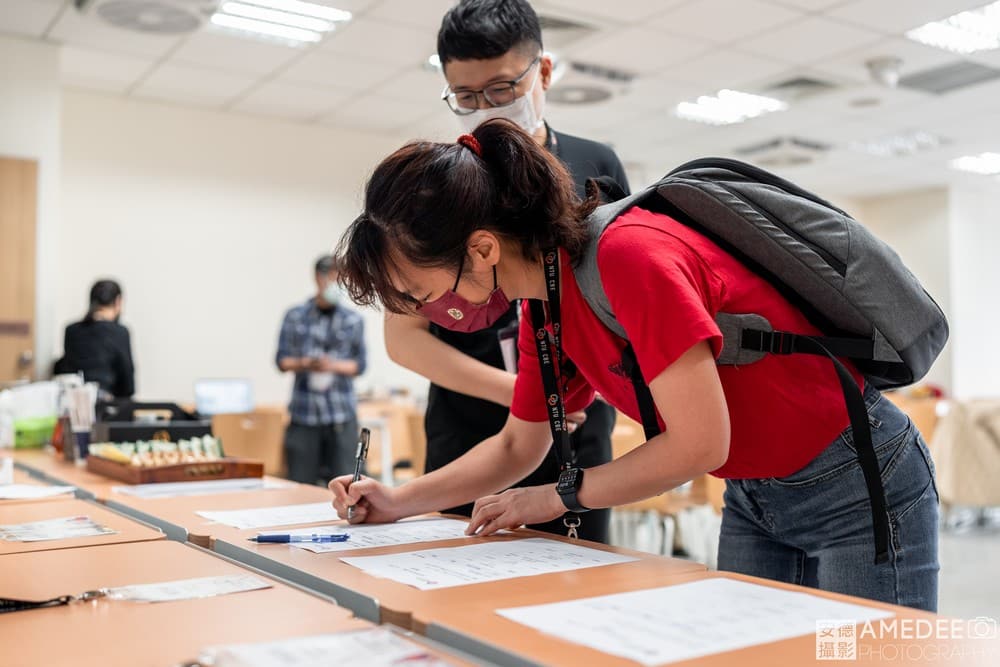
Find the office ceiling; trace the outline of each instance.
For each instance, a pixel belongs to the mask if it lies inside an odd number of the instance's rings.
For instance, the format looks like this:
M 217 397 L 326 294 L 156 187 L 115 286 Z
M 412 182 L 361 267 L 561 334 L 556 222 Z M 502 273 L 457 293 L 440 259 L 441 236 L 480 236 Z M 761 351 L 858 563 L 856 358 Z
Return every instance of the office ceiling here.
M 573 28 L 546 32 L 547 46 L 566 62 L 579 62 L 636 75 L 629 85 L 613 85 L 610 100 L 588 105 L 550 104 L 546 115 L 555 128 L 612 143 L 638 180 L 650 180 L 685 159 L 711 154 L 785 162 L 775 170 L 830 195 L 865 196 L 961 181 L 985 182 L 996 178 L 961 174 L 946 167 L 951 157 L 1000 150 L 1000 78 L 937 95 L 905 86 L 890 88 L 873 83 L 865 61 L 886 55 L 901 58 L 903 77 L 944 65 L 966 62 L 1000 69 L 1000 50 L 962 56 L 911 42 L 902 33 L 924 23 L 984 4 L 982 0 L 537 0 L 534 4 L 543 16 L 576 24 Z M 62 44 L 61 77 L 66 87 L 181 105 L 279 118 L 292 122 L 352 128 L 407 138 L 453 138 L 458 127 L 440 99 L 443 77 L 425 65 L 434 48 L 437 25 L 452 0 L 312 0 L 354 12 L 354 19 L 315 45 L 298 49 L 214 32 L 211 26 L 185 36 L 149 36 L 107 26 L 91 16 L 81 16 L 68 0 L 3 0 L 0 4 L 0 32 Z M 728 126 L 709 126 L 676 118 L 672 111 L 676 103 L 725 88 L 764 93 L 783 83 L 803 91 L 784 111 Z M 945 143 L 911 155 L 871 155 L 852 144 L 914 130 L 940 137 Z M 556 86 L 589 83 L 585 75 L 574 72 Z M 738 150 L 759 147 L 747 155 Z

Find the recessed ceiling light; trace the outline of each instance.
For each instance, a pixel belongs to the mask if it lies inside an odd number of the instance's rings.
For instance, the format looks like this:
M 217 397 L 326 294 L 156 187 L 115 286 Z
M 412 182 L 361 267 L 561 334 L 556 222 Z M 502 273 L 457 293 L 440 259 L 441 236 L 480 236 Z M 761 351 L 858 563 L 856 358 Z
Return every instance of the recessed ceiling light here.
M 922 131 L 915 131 L 884 136 L 869 140 L 849 142 L 848 147 L 854 150 L 881 157 L 903 157 L 939 147 L 947 142 L 937 135 Z
M 275 38 L 295 45 L 321 41 L 322 35 L 318 32 L 256 20 L 226 14 L 216 13 L 211 18 L 211 24 L 251 35 Z
M 320 41 L 324 34 L 334 30 L 337 22 L 349 21 L 352 16 L 350 12 L 326 6 L 299 0 L 229 0 L 223 3 L 210 20 L 213 25 L 241 35 L 278 41 L 294 46 Z
M 788 105 L 781 100 L 727 89 L 723 89 L 714 95 L 701 96 L 694 102 L 683 102 L 677 105 L 675 113 L 679 118 L 715 125 L 723 125 L 741 122 L 764 114 L 787 109 Z
M 351 12 L 324 5 L 296 0 L 245 0 L 249 3 L 282 11 L 323 19 L 335 22 L 346 22 L 351 20 L 352 16 Z
M 965 54 L 1000 48 L 1000 1 L 979 8 L 959 13 L 939 21 L 931 22 L 907 32 L 906 36 L 912 40 L 931 46 L 961 54 Z
M 434 53 L 429 56 L 427 60 L 428 66 L 436 70 L 442 70 L 442 65 L 441 60 L 438 54 Z
M 225 2 L 220 9 L 223 13 L 287 26 L 301 28 L 317 32 L 329 32 L 333 27 L 332 23 L 326 20 L 248 4 L 241 2 Z
M 990 152 L 984 152 L 977 155 L 960 157 L 951 161 L 948 165 L 954 169 L 982 175 L 993 175 L 1000 174 L 1000 153 Z

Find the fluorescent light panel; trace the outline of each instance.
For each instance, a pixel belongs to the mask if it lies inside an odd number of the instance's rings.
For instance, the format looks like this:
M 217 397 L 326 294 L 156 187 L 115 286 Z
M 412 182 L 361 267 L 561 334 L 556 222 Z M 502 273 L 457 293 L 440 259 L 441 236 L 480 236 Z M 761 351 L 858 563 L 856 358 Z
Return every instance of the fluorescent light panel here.
M 352 18 L 351 12 L 299 0 L 230 0 L 223 3 L 211 20 L 214 25 L 254 36 L 277 39 L 296 45 L 320 41 L 324 33 L 334 30 L 336 23 L 348 21 Z
M 881 157 L 899 157 L 912 155 L 925 150 L 929 150 L 940 146 L 945 142 L 939 137 L 928 132 L 916 131 L 905 133 L 885 136 L 870 140 L 850 142 L 849 147 L 854 150 Z
M 248 0 L 252 4 L 278 10 L 326 20 L 336 22 L 345 22 L 351 20 L 352 16 L 351 12 L 335 8 L 299 0 Z
M 241 2 L 225 2 L 220 9 L 223 13 L 287 26 L 300 28 L 317 32 L 329 32 L 334 27 L 331 22 L 320 19 L 252 5 L 245 4 Z
M 925 24 L 906 33 L 907 37 L 923 44 L 961 54 L 965 54 L 1000 48 L 1000 1 L 972 10 L 965 11 L 941 20 Z
M 677 105 L 675 113 L 679 118 L 715 125 L 723 125 L 741 122 L 769 113 L 787 109 L 788 105 L 782 100 L 725 89 L 712 96 L 701 96 L 694 102 L 683 102 Z
M 317 42 L 323 37 L 320 33 L 293 27 L 226 14 L 217 13 L 212 16 L 211 21 L 214 25 L 245 32 L 288 40 L 295 42 Z
M 948 165 L 954 169 L 982 175 L 995 175 L 1000 174 L 1000 153 L 992 152 L 985 152 L 977 155 L 960 157 L 951 161 Z

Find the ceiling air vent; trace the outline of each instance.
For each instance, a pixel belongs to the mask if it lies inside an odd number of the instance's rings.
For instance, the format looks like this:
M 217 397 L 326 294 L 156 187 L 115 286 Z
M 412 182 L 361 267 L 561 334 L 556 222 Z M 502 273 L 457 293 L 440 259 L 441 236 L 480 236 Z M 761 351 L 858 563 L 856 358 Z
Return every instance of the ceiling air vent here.
M 574 19 L 548 11 L 538 15 L 542 33 L 543 44 L 546 50 L 557 51 L 580 39 L 595 33 L 596 29 L 592 26 L 580 22 Z
M 806 76 L 798 76 L 771 83 L 756 93 L 780 99 L 787 102 L 798 101 L 835 90 L 837 85 L 828 81 Z
M 93 15 L 118 28 L 150 34 L 173 35 L 193 32 L 206 22 L 218 6 L 220 0 L 74 0 L 74 4 L 79 12 L 84 15 Z
M 930 69 L 903 77 L 899 81 L 899 86 L 936 94 L 941 94 L 991 80 L 1000 77 L 1000 69 L 966 61 L 958 61 L 953 63 Z
M 602 101 L 626 92 L 634 76 L 630 73 L 600 65 L 576 62 L 557 63 L 553 84 L 546 96 L 547 101 L 557 104 L 590 104 Z
M 760 166 L 771 168 L 793 167 L 810 164 L 831 149 L 831 145 L 821 142 L 791 136 L 787 137 L 777 137 L 767 141 L 734 150 L 740 157 Z

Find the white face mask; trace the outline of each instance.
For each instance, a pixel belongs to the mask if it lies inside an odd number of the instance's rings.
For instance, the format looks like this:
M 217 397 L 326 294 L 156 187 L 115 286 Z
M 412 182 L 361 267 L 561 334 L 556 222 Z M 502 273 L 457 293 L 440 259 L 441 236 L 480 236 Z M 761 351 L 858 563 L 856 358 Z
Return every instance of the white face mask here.
M 324 301 L 331 305 L 338 305 L 341 300 L 342 292 L 337 282 L 330 282 L 323 288 L 322 295 Z
M 504 118 L 513 122 L 529 134 L 533 135 L 543 124 L 544 98 L 536 110 L 533 98 L 534 88 L 538 81 L 541 67 L 539 66 L 535 73 L 532 84 L 526 93 L 507 106 L 478 109 L 469 114 L 456 116 L 464 133 L 472 133 L 481 123 L 494 118 Z

